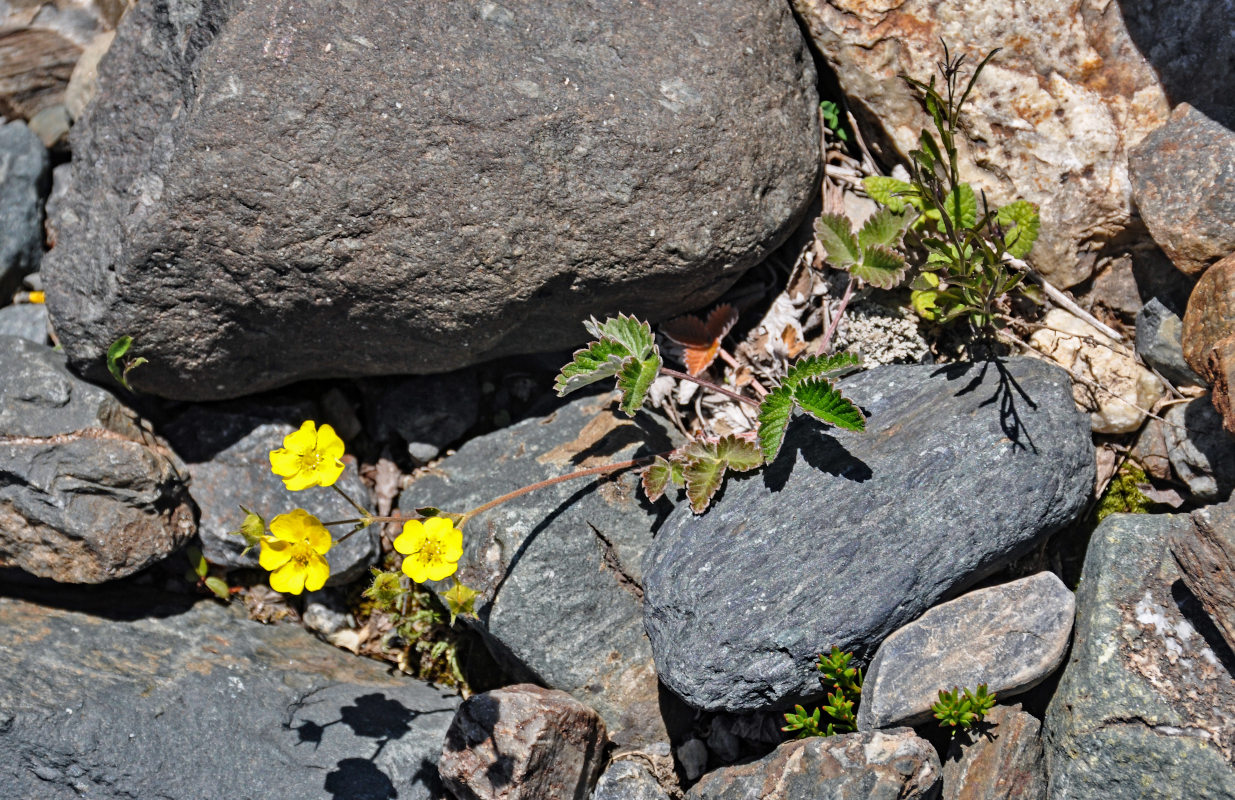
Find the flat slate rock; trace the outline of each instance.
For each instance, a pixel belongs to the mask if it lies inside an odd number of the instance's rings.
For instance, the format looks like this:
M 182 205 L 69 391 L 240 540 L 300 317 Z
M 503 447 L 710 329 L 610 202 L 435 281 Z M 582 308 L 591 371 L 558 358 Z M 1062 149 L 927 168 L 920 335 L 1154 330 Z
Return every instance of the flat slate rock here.
M 668 502 L 653 506 L 644 497 L 636 474 L 629 472 L 616 476 L 568 481 L 524 495 L 475 518 L 464 530 L 464 554 L 458 574 L 465 583 L 488 594 L 491 600 L 478 606 L 479 629 L 496 658 L 512 673 L 569 693 L 600 711 L 615 744 L 639 747 L 667 739 L 652 652 L 643 629 L 641 560 L 656 526 L 668 510 Z M 670 450 L 675 444 L 664 421 L 644 414 L 632 421 L 617 409 L 610 394 L 579 398 L 542 419 L 531 419 L 470 441 L 399 495 L 399 509 L 432 506 L 461 513 L 523 486 L 580 469 Z M 452 585 L 445 580 L 435 586 L 442 591 Z
M 1193 524 L 1186 515 L 1117 514 L 1107 517 L 1092 535 L 1077 595 L 1078 612 L 1072 652 L 1058 688 L 1047 710 L 1044 727 L 1051 800 L 1130 800 L 1146 798 L 1212 800 L 1235 797 L 1235 725 L 1231 719 L 1235 701 L 1235 657 L 1184 584 L 1166 544 L 1170 533 Z
M 1184 359 L 1182 349 L 1182 337 L 1183 323 L 1181 317 L 1167 308 L 1157 297 L 1150 299 L 1136 315 L 1136 351 L 1145 363 L 1155 369 L 1173 383 L 1187 385 L 1204 385 L 1204 380 L 1192 370 Z
M 980 725 L 953 738 L 943 765 L 943 785 L 942 800 L 1042 800 L 1047 794 L 1047 781 L 1040 721 L 1017 706 L 997 705 L 987 713 Z
M 304 378 L 442 372 L 510 354 L 561 350 L 586 339 L 580 320 L 622 311 L 657 320 L 706 305 L 786 238 L 817 194 L 819 129 L 816 68 L 789 6 L 780 0 L 671 0 L 645 5 L 539 2 L 359 3 L 204 0 L 166 8 L 140 3 L 126 16 L 98 73 L 98 96 L 72 131 L 74 178 L 54 224 L 59 242 L 46 264 L 52 319 L 75 366 L 101 371 L 106 348 L 120 335 L 141 332 L 139 353 L 150 361 L 132 377 L 136 388 L 169 397 L 200 400 L 239 396 Z
M 730 480 L 712 509 L 697 517 L 681 506 L 665 522 L 644 559 L 645 619 L 661 680 L 696 708 L 737 712 L 782 707 L 821 695 L 814 656 L 836 646 L 866 662 L 889 633 L 1003 566 L 1079 514 L 1092 492 L 1096 469 L 1088 421 L 1074 406 L 1068 374 L 1042 361 L 1018 358 L 996 364 L 880 367 L 844 381 L 844 391 L 869 414 L 865 434 L 828 430 L 804 417 L 792 422 L 780 456 L 760 472 Z
M 242 618 L 242 611 L 205 600 L 192 607 L 153 605 L 135 619 L 128 610 L 111 619 L 0 597 L 0 621 L 6 633 L 0 648 L 0 797 L 50 800 L 160 798 L 167 800 L 270 797 L 331 800 L 438 800 L 443 795 L 435 764 L 459 699 L 423 683 L 393 675 L 383 666 L 324 644 L 296 625 L 262 625 Z
M 801 800 L 805 798 L 842 798 L 846 800 L 926 800 L 935 796 L 942 770 L 934 747 L 907 728 L 811 738 L 786 742 L 764 758 L 750 763 L 718 769 L 706 775 L 686 795 L 686 800 Z
M 97 583 L 129 575 L 163 558 L 183 546 L 196 532 L 194 509 L 186 487 L 187 473 L 185 466 L 136 414 L 110 393 L 69 373 L 63 354 L 21 338 L 0 335 L 0 487 L 0 565 L 19 567 L 34 575 L 70 583 Z
M 975 591 L 930 609 L 922 617 L 895 631 L 881 644 L 866 673 L 857 721 L 859 730 L 921 724 L 932 720 L 931 707 L 941 689 L 974 688 L 983 683 L 1001 699 L 1032 689 L 1061 664 L 1068 647 L 1075 610 L 1074 596 L 1055 574 L 1046 571 L 1016 581 Z

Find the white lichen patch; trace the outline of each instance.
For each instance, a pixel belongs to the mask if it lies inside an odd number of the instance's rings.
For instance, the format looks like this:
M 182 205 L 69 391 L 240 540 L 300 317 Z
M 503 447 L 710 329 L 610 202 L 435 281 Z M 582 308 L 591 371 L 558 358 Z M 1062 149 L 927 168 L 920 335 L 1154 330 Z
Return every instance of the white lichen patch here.
M 859 354 L 865 367 L 902 363 L 919 364 L 929 354 L 930 349 L 919 328 L 919 319 L 910 309 L 890 308 L 874 302 L 854 303 L 848 310 L 837 329 L 837 351 L 851 351 Z

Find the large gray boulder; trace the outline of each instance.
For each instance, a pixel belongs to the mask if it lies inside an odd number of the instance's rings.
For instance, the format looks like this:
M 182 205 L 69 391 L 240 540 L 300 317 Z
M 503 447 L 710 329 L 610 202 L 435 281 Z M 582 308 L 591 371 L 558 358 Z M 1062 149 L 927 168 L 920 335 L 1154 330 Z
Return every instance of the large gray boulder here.
M 282 797 L 303 800 L 389 800 L 438 800 L 443 794 L 436 767 L 444 736 L 459 698 L 320 642 L 297 625 L 264 625 L 244 619 L 243 611 L 206 600 L 188 609 L 130 591 L 127 605 L 106 608 L 110 619 L 0 597 L 0 622 L 7 634 L 0 650 L 0 797 L 13 798 L 117 800 Z
M 1166 544 L 1171 531 L 1191 532 L 1192 521 L 1185 515 L 1117 515 L 1108 516 L 1092 535 L 1077 595 L 1078 614 L 1070 660 L 1047 711 L 1044 727 L 1051 800 L 1129 800 L 1144 798 L 1214 800 L 1235 796 L 1235 729 L 1230 710 L 1235 707 L 1235 659 L 1199 603 L 1188 591 Z
M 149 425 L 111 394 L 69 373 L 63 354 L 21 338 L 0 335 L 0 491 L 0 564 L 19 567 L 33 574 L 63 582 L 96 583 L 126 576 L 162 559 L 186 543 L 196 531 L 195 513 L 186 486 L 188 474 L 184 464 L 150 431 Z
M 779 0 L 671 1 L 639 7 L 583 3 L 360 3 L 203 0 L 174 7 L 144 1 L 128 14 L 99 70 L 99 95 L 72 133 L 74 181 L 54 223 L 59 243 L 47 266 L 52 318 L 75 367 L 98 370 L 107 345 L 124 333 L 137 336 L 134 353 L 149 358 L 133 385 L 167 397 L 201 399 L 235 396 L 309 377 L 441 372 L 506 354 L 558 350 L 584 339 L 580 319 L 622 311 L 656 319 L 707 304 L 785 238 L 816 193 L 819 172 L 816 73 L 792 12 Z
M 938 602 L 987 576 L 1074 518 L 1088 501 L 1096 473 L 1087 419 L 1076 410 L 1066 372 L 1040 361 L 1017 357 L 1000 363 L 880 367 L 845 381 L 843 390 L 868 412 L 866 433 L 853 434 L 825 428 L 806 417 L 792 422 L 779 458 L 759 473 L 730 480 L 712 509 L 698 516 L 681 506 L 666 520 L 644 558 L 645 620 L 661 680 L 696 708 L 737 712 L 780 707 L 821 695 L 814 655 L 836 646 L 866 662 L 885 637 Z
M 642 558 L 669 504 L 651 505 L 642 494 L 637 473 L 627 472 L 614 477 L 604 476 L 567 481 L 526 494 L 480 515 L 466 525 L 459 578 L 488 597 L 479 602 L 477 627 L 495 656 L 511 673 L 567 692 L 601 712 L 612 740 L 621 748 L 641 748 L 668 739 L 652 652 L 643 628 Z M 430 505 L 458 514 L 526 485 L 581 469 L 671 450 L 675 444 L 661 419 L 641 414 L 634 421 L 622 415 L 609 394 L 579 398 L 544 418 L 533 418 L 469 442 L 402 493 L 397 503 L 404 511 Z M 445 591 L 451 581 L 429 584 Z

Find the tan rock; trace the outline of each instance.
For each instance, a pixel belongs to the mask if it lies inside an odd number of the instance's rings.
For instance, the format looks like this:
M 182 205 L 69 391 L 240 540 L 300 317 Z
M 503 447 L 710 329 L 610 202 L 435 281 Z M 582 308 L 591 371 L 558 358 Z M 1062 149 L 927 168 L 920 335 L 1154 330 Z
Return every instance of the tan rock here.
M 1212 265 L 1199 279 L 1189 300 L 1183 323 L 1182 344 L 1184 358 L 1190 367 L 1209 382 L 1212 387 L 1212 402 L 1223 418 L 1223 426 L 1228 432 L 1235 433 L 1235 415 L 1231 395 L 1231 386 L 1235 381 L 1235 253 Z
M 97 92 L 98 66 L 100 60 L 109 48 L 115 36 L 115 31 L 106 31 L 97 35 L 83 50 L 73 71 L 65 91 L 64 102 L 71 120 L 75 120 L 80 117 L 86 106 Z
M 905 159 L 929 121 L 899 75 L 929 80 L 941 58 L 940 37 L 967 54 L 971 65 L 993 48 L 1003 48 L 983 74 L 967 106 L 968 138 L 961 137 L 962 178 L 985 190 L 993 203 L 1002 204 L 1020 198 L 1039 204 L 1043 226 L 1030 260 L 1054 283 L 1068 287 L 1089 278 L 1095 268 L 1098 250 L 1132 224 L 1131 188 L 1126 151 L 1166 120 L 1170 108 L 1157 74 L 1138 52 L 1117 3 L 1085 4 L 1062 0 L 968 2 L 964 0 L 794 0 L 794 4 L 858 113 L 882 126 L 893 151 L 882 154 L 890 160 Z
M 1030 340 L 1032 346 L 1056 362 L 1102 387 L 1105 391 L 1074 381 L 1073 394 L 1078 406 L 1091 414 L 1091 429 L 1098 433 L 1126 433 L 1136 431 L 1147 417 L 1142 409 L 1149 409 L 1162 398 L 1165 390 L 1160 381 L 1149 371 L 1142 367 L 1122 348 L 1087 323 L 1060 309 L 1052 309 L 1043 320 L 1044 327 L 1034 333 Z

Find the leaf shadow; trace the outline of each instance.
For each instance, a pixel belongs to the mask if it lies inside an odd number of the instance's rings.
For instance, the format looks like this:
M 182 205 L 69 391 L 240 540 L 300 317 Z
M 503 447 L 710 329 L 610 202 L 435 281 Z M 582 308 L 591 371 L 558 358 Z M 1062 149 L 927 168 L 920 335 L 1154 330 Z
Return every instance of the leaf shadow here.
M 819 471 L 861 484 L 873 477 L 873 472 L 868 464 L 852 454 L 831 432 L 832 428 L 806 415 L 800 415 L 791 420 L 781 449 L 776 458 L 762 470 L 761 474 L 764 485 L 769 491 L 778 492 L 785 487 L 799 458 L 811 467 Z M 733 476 L 739 480 L 744 476 Z
M 1037 449 L 1024 423 L 1018 403 L 1018 398 L 1032 410 L 1037 410 L 1038 405 L 1019 383 L 1007 367 L 1006 360 L 999 358 L 991 358 L 980 362 L 956 362 L 942 366 L 932 373 L 932 377 L 942 374 L 949 381 L 958 380 L 972 371 L 981 363 L 977 374 L 971 378 L 967 384 L 956 392 L 955 396 L 959 397 L 976 391 L 988 383 L 987 378 L 991 365 L 996 369 L 997 378 L 992 395 L 978 405 L 982 407 L 995 404 L 999 405 L 999 422 L 1002 432 L 1012 442 L 1013 447 L 1038 453 Z

